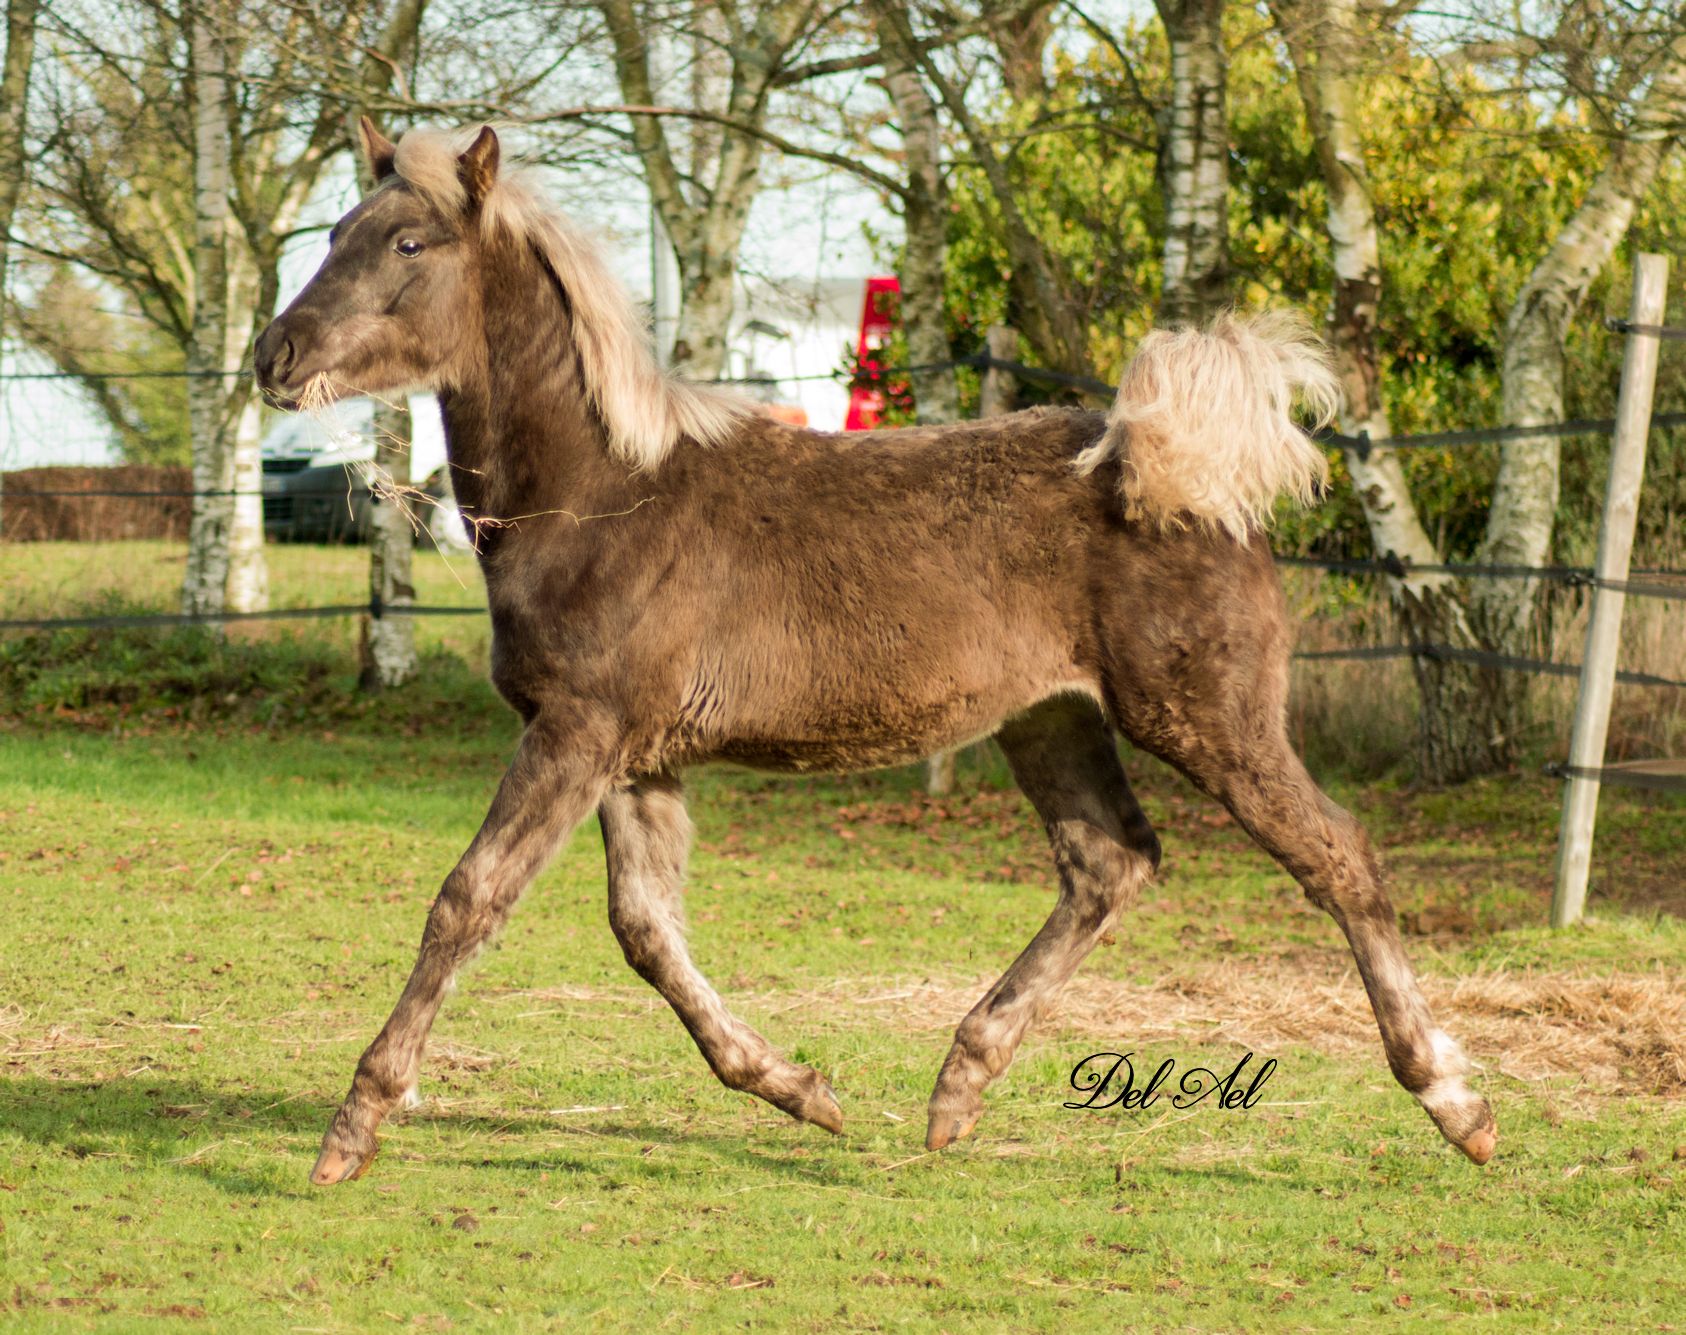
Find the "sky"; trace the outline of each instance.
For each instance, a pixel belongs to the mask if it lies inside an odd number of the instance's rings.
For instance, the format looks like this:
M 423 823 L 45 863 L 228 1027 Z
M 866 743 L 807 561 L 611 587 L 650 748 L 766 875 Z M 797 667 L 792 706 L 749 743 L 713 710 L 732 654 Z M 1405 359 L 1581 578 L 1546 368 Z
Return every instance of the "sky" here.
M 878 268 L 866 231 L 899 236 L 899 223 L 873 193 L 836 174 L 804 174 L 795 183 L 765 190 L 755 202 L 741 255 L 746 270 L 777 280 L 786 293 L 816 292 L 828 279 L 863 279 Z M 105 464 L 115 462 L 108 434 L 97 415 L 88 411 L 77 389 L 62 382 L 6 381 L 0 388 L 0 468 L 8 470 L 54 464 Z M 638 300 L 648 300 L 652 286 L 648 197 L 630 180 L 625 190 L 571 189 L 564 173 L 553 178 L 557 197 L 574 217 L 600 233 L 614 271 Z M 283 259 L 280 307 L 285 306 L 316 270 L 327 250 L 325 227 L 355 202 L 354 184 L 348 165 L 329 181 L 303 221 L 324 228 L 303 234 Z M 818 374 L 834 370 L 837 360 L 821 356 L 821 344 L 804 346 L 802 364 L 780 361 L 779 374 Z M 51 372 L 51 364 L 27 350 L 8 344 L 4 356 L 4 373 Z M 810 414 L 832 411 L 825 406 L 810 408 Z M 829 403 L 824 392 L 809 397 Z
M 818 303 L 828 292 L 837 306 L 836 280 L 862 281 L 883 268 L 883 253 L 873 247 L 893 247 L 900 237 L 900 222 L 871 189 L 847 174 L 767 155 L 763 189 L 754 204 L 741 251 L 741 268 L 749 275 L 776 282 L 785 316 L 806 298 Z M 114 462 L 108 436 L 97 416 L 88 412 L 75 388 L 52 382 L 10 381 L 0 385 L 0 468 L 11 469 L 50 463 L 91 464 Z M 651 290 L 650 214 L 647 197 L 634 174 L 616 175 L 608 189 L 601 171 L 572 178 L 559 171 L 553 179 L 557 197 L 573 216 L 602 233 L 612 267 L 638 300 L 648 300 Z M 355 188 L 349 163 L 342 163 L 302 221 L 323 229 L 302 234 L 283 262 L 280 307 L 284 307 L 315 271 L 326 251 L 325 228 L 355 201 Z M 826 315 L 792 343 L 775 369 L 785 375 L 819 375 L 836 369 L 834 351 L 847 331 L 834 330 L 835 319 Z M 1102 23 L 1152 20 L 1151 0 L 1094 0 L 1085 11 Z M 835 386 L 804 390 L 816 426 L 831 427 Z M 2 361 L 5 373 L 52 370 L 43 359 L 9 346 Z M 826 93 L 835 99 L 859 90 L 861 75 L 849 75 Z M 580 77 L 602 79 L 607 72 L 582 73 Z M 1084 39 L 1079 32 L 1067 39 L 1080 46 Z

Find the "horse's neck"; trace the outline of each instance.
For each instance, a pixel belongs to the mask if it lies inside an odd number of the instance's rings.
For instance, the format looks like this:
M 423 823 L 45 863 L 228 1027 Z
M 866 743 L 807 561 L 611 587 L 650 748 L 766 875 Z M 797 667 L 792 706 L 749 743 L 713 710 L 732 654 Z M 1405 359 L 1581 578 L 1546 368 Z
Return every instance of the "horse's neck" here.
M 477 520 L 509 523 L 527 516 L 590 513 L 625 487 L 624 471 L 608 459 L 602 428 L 587 396 L 565 306 L 552 278 L 532 258 L 504 256 L 501 264 L 490 266 L 483 300 L 484 344 L 464 382 L 441 395 L 453 488 L 466 514 Z

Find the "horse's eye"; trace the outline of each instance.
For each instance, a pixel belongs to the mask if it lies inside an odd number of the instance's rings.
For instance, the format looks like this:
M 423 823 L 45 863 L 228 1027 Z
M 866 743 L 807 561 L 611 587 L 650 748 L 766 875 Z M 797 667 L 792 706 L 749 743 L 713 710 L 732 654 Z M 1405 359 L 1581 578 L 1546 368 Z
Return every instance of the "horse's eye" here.
M 412 258 L 420 254 L 424 247 L 420 242 L 412 238 L 401 238 L 394 246 L 395 251 L 403 257 Z

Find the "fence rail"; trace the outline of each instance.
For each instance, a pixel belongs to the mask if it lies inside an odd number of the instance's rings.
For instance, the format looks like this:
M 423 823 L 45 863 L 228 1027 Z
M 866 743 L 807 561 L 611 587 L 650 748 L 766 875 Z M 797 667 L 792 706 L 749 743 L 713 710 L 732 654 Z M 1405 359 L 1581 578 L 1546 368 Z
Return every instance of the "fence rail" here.
M 1686 601 L 1686 569 L 1630 570 L 1624 561 L 1618 576 L 1579 566 L 1528 566 L 1471 562 L 1411 563 L 1391 554 L 1369 559 L 1278 556 L 1277 564 L 1340 573 L 1377 573 L 1400 581 L 1424 574 L 1466 579 L 1530 579 L 1588 588 L 1597 594 Z M 219 625 L 367 615 L 371 618 L 485 615 L 483 606 L 382 605 L 376 596 L 367 603 L 201 615 L 159 613 L 0 620 L 0 632 Z M 1617 417 L 1422 433 L 1380 439 L 1323 429 L 1312 435 L 1319 443 L 1348 450 L 1364 460 L 1377 450 L 1449 449 L 1519 440 L 1614 433 L 1621 439 L 1623 403 Z M 1110 399 L 1116 387 L 1095 377 L 1040 367 L 983 352 L 949 361 L 789 377 L 755 377 L 719 383 L 762 384 L 824 379 L 874 385 L 946 368 L 998 373 Z M 1300 661 L 1375 661 L 1404 658 L 1463 663 L 1498 670 L 1581 679 L 1584 696 L 1591 664 L 1568 664 L 1440 644 L 1419 642 L 1306 651 L 1293 655 Z M 1686 791 L 1686 761 L 1661 761 L 1611 765 L 1553 764 L 1545 772 L 1574 786 L 1606 783 L 1658 791 Z M 265 497 L 264 490 L 119 489 L 34 491 L 24 487 L 13 494 L 14 503 L 34 498 L 172 499 Z M 1686 340 L 1686 329 L 1639 318 L 1605 320 L 1608 330 L 1628 337 L 1630 363 L 1635 340 Z M 184 372 L 10 373 L 0 379 L 32 381 L 186 377 Z M 1604 666 L 1612 681 L 1640 687 L 1686 689 L 1686 680 Z M 1686 427 L 1686 412 L 1652 414 L 1647 393 L 1641 430 Z M 290 497 L 334 497 L 348 495 L 346 487 L 286 493 Z M 235 372 L 196 372 L 227 379 L 252 374 L 246 369 Z M 1569 920 L 1555 902 L 1553 922 Z M 1657 581 L 1678 578 L 1679 586 Z
M 481 606 L 454 606 L 381 603 L 373 599 L 365 603 L 210 614 L 162 613 L 109 614 L 72 617 L 0 619 L 0 632 L 184 626 L 317 619 L 365 615 L 377 620 L 386 617 L 485 616 L 487 609 Z M 1297 652 L 1292 657 L 1304 661 L 1352 661 L 1421 658 L 1544 675 L 1573 677 L 1580 673 L 1581 666 L 1427 642 L 1364 646 L 1351 646 Z M 1686 680 L 1626 670 L 1616 673 L 1623 684 L 1686 690 Z M 1306 564 L 1296 558 L 1281 558 L 1293 564 Z

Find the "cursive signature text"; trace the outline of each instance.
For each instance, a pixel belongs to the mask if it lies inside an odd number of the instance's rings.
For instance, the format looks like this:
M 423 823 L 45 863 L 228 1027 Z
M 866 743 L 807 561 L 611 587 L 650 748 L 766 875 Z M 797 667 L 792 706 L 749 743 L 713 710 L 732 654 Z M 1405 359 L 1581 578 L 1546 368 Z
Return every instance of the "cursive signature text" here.
M 1274 1057 L 1257 1066 L 1248 1078 L 1245 1070 L 1255 1059 L 1250 1050 L 1226 1074 L 1209 1067 L 1192 1067 L 1171 1085 L 1176 1069 L 1175 1059 L 1166 1058 L 1140 1086 L 1132 1059 L 1137 1054 L 1097 1053 L 1084 1058 L 1071 1072 L 1071 1089 L 1087 1097 L 1062 1104 L 1067 1109 L 1096 1111 L 1117 1108 L 1129 1111 L 1150 1109 L 1164 1094 L 1175 1109 L 1189 1109 L 1216 1095 L 1215 1106 L 1224 1110 L 1251 1109 L 1260 1097 L 1262 1089 L 1277 1067 Z

